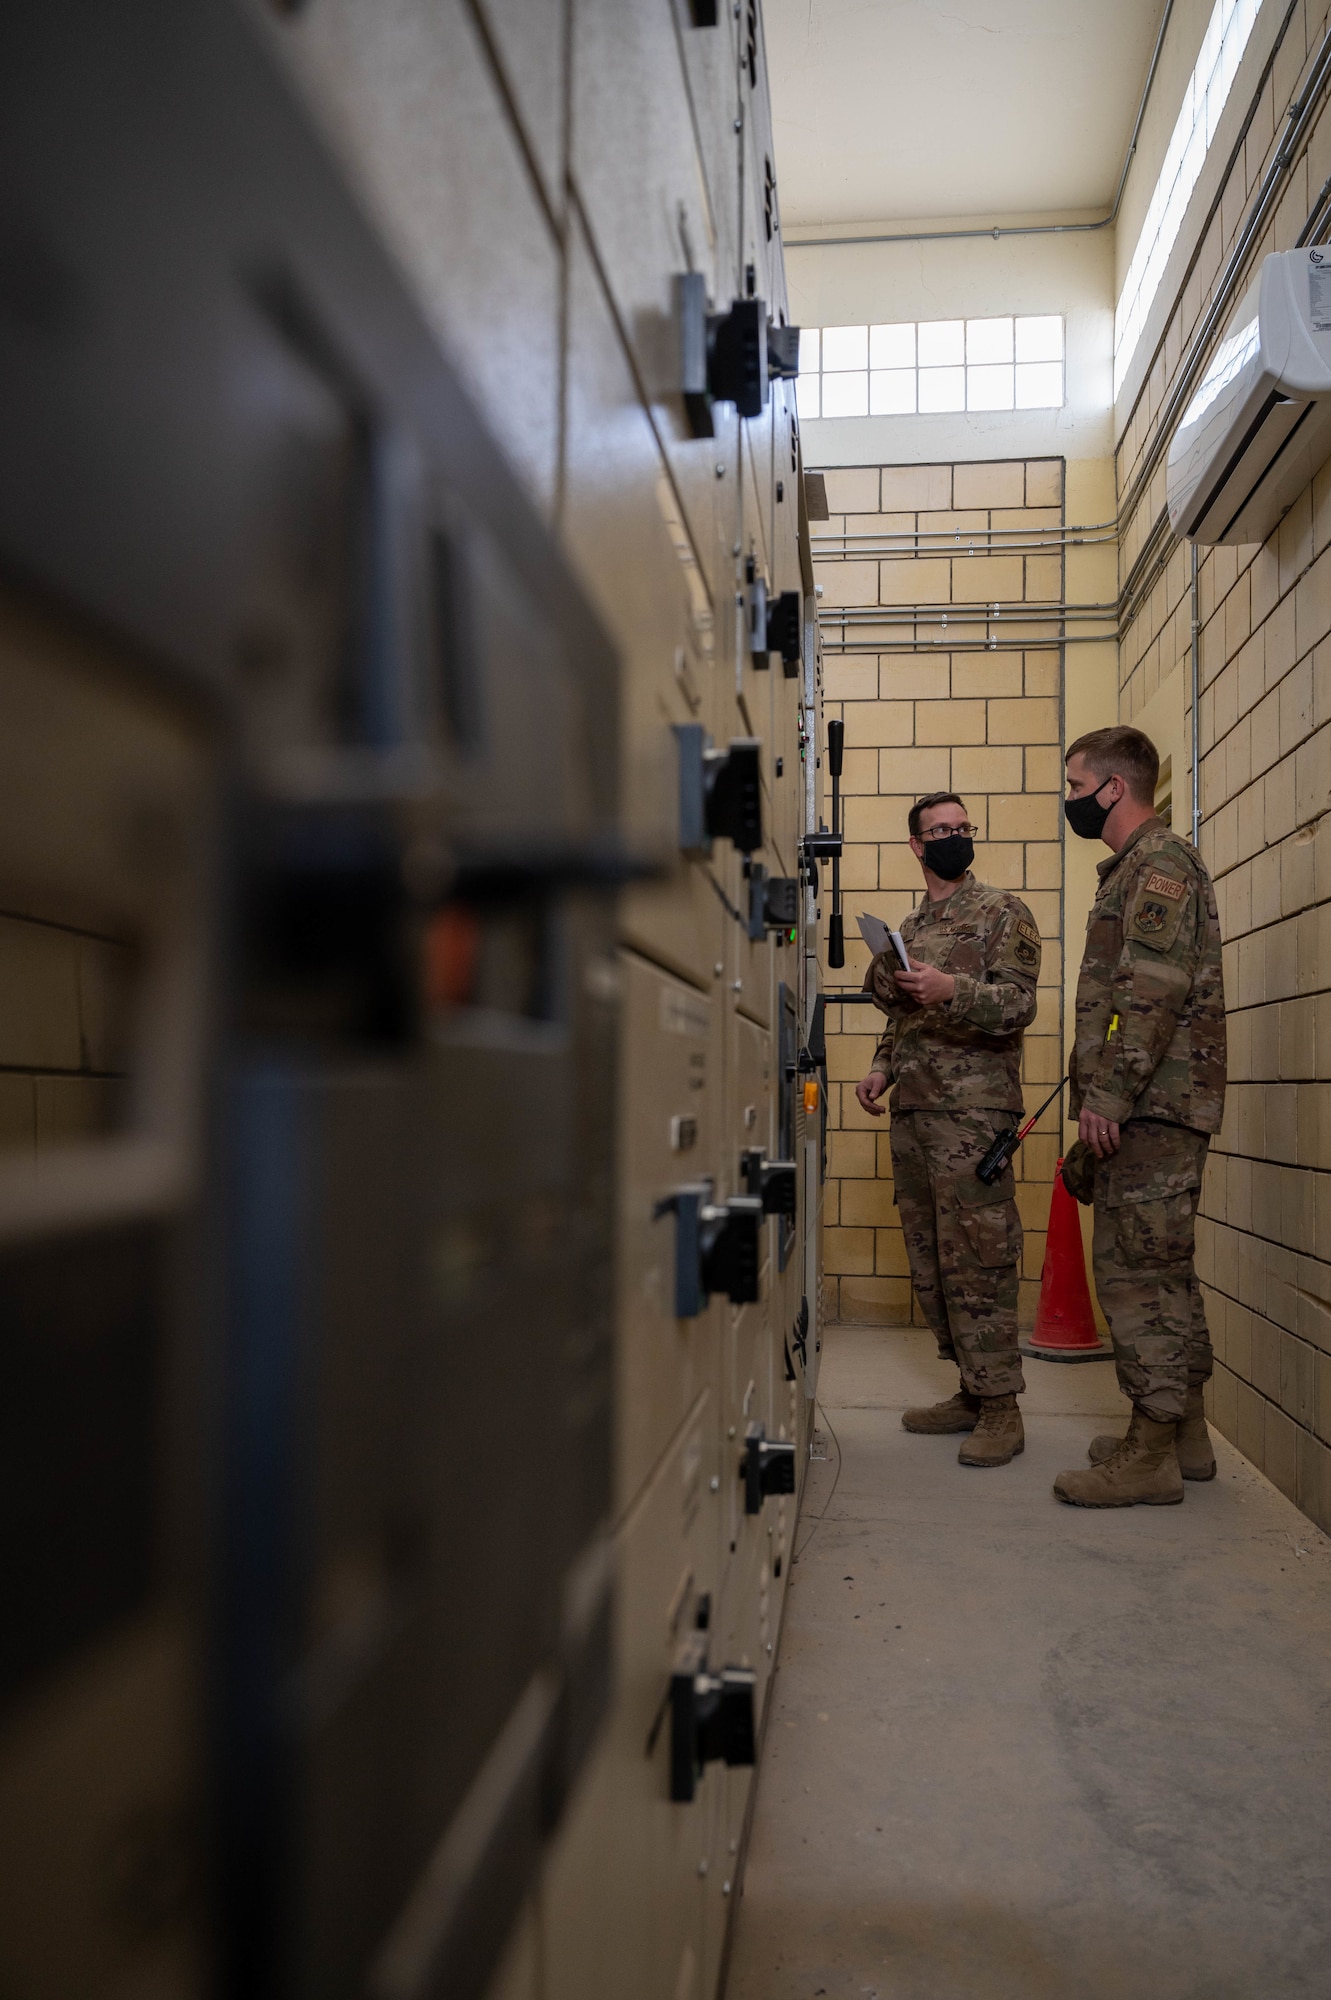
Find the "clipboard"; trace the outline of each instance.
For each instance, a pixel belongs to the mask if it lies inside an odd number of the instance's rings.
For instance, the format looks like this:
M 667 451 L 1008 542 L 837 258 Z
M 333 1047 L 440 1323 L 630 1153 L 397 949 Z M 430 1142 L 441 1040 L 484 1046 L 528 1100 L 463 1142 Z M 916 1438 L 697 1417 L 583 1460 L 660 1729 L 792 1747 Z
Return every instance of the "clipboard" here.
M 899 931 L 892 930 L 880 919 L 862 911 L 857 920 L 858 928 L 872 955 L 876 957 L 890 948 L 894 950 L 903 969 L 909 970 L 909 960 L 907 951 Z

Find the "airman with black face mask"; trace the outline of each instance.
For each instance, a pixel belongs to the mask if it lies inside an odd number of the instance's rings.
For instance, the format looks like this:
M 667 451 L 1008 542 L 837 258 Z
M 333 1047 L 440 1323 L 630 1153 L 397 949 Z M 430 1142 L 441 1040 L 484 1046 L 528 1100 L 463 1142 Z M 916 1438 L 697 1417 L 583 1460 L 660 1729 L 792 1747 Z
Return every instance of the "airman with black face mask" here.
M 1209 876 L 1195 847 L 1158 818 L 1153 804 L 1160 760 L 1153 744 L 1140 730 L 1120 725 L 1081 736 L 1068 750 L 1066 817 L 1074 833 L 1110 847 L 1091 912 L 1078 985 L 1070 1106 L 1080 1134 L 1063 1167 L 1065 1182 L 1081 1201 L 1094 1201 L 1093 1265 L 1098 1296 L 1110 1325 L 1120 1383 L 1134 1410 L 1126 1437 L 1098 1436 L 1090 1446 L 1091 1467 L 1061 1474 L 1053 1489 L 1065 1502 L 1096 1507 L 1178 1503 L 1184 1496 L 1183 1480 L 1213 1478 L 1216 1464 L 1203 1411 L 1203 1386 L 1212 1369 L 1211 1343 L 1193 1260 L 1195 1219 L 1210 1136 L 1221 1127 L 1226 1079 L 1225 1015 L 1217 902 Z
M 980 1467 L 1006 1464 L 1025 1447 L 1017 1395 L 1024 1387 L 1018 1344 L 1017 1311 L 1022 1234 L 1011 1163 L 991 1185 L 977 1179 L 975 1168 L 997 1136 L 1022 1112 L 1021 1053 L 1024 1031 L 1036 1012 L 1042 941 L 1028 907 L 1012 893 L 980 883 L 970 872 L 976 832 L 958 795 L 940 792 L 917 801 L 908 815 L 910 846 L 922 870 L 925 897 L 900 926 L 912 969 L 902 970 L 892 949 L 873 959 L 864 985 L 889 1020 L 868 1074 L 855 1088 L 860 1105 L 872 1116 L 884 1115 L 879 1100 L 891 1085 L 891 1146 L 895 1191 L 915 1293 L 943 1357 L 959 1366 L 961 1388 L 944 1403 L 905 1411 L 904 1428 L 925 1433 L 969 1432 L 959 1462 Z

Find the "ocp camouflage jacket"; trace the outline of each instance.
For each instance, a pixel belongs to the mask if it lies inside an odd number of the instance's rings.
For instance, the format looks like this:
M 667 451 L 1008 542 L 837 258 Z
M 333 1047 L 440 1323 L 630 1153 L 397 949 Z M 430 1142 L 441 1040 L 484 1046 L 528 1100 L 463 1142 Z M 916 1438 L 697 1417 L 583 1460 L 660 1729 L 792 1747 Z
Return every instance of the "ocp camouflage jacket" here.
M 900 993 L 890 975 L 897 959 L 891 948 L 872 961 L 863 985 L 889 1020 L 871 1065 L 892 1078 L 891 1110 L 1023 1109 L 1020 1072 L 1023 1031 L 1035 1015 L 1041 954 L 1040 934 L 1026 905 L 1012 893 L 978 882 L 969 872 L 953 895 L 939 902 L 923 901 L 899 926 L 913 962 L 940 967 L 955 977 L 956 990 L 950 1003 L 923 1009 Z
M 1121 850 L 1099 864 L 1100 886 L 1089 916 L 1076 1002 L 1076 1044 L 1072 1063 L 1070 1109 L 1075 1118 L 1083 1107 L 1120 1124 L 1132 1118 L 1154 1118 L 1210 1133 L 1221 1128 L 1226 1080 L 1226 1033 L 1220 934 L 1215 894 L 1207 871 L 1194 846 L 1155 817 L 1135 831 Z

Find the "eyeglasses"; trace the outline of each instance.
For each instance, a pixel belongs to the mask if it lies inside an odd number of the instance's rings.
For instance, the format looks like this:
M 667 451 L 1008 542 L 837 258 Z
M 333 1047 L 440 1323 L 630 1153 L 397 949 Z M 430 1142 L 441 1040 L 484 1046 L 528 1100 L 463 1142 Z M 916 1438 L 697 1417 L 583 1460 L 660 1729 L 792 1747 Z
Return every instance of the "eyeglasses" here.
M 974 838 L 980 830 L 968 821 L 956 826 L 939 825 L 923 831 L 917 836 L 925 843 L 957 835 Z

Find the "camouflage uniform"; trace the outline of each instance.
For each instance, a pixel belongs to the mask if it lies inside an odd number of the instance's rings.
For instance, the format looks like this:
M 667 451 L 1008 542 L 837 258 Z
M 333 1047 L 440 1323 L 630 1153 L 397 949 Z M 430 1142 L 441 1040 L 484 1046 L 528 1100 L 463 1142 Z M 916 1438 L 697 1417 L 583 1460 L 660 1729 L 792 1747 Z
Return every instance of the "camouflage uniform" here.
M 914 1289 L 944 1358 L 957 1361 L 966 1390 L 984 1396 L 1006 1395 L 1024 1388 L 1017 1339 L 1018 1277 L 1022 1240 L 1011 1164 L 991 1187 L 977 1180 L 973 1169 L 993 1141 L 1023 1110 L 1020 1070 L 1023 1031 L 1035 1014 L 1041 951 L 1039 933 L 1026 906 L 1014 894 L 979 883 L 969 873 L 948 899 L 922 903 L 900 926 L 912 960 L 944 969 L 956 979 L 956 993 L 946 1006 L 921 1008 L 900 993 L 889 976 L 896 957 L 890 950 L 873 960 L 864 984 L 889 1019 L 871 1065 L 891 1077 L 891 1141 L 895 1189 Z
M 1136 830 L 1122 849 L 1099 864 L 1100 884 L 1089 918 L 1076 1002 L 1076 1043 L 1071 1072 L 1071 1115 L 1086 1108 L 1121 1126 L 1120 1151 L 1095 1165 L 1093 1259 L 1097 1292 L 1111 1329 L 1120 1383 L 1131 1400 L 1156 1422 L 1182 1418 L 1188 1384 L 1199 1385 L 1212 1373 L 1211 1345 L 1193 1262 L 1195 1220 L 1209 1138 L 1221 1125 L 1226 1077 L 1225 1018 L 1218 916 L 1211 879 L 1193 846 L 1154 817 Z

